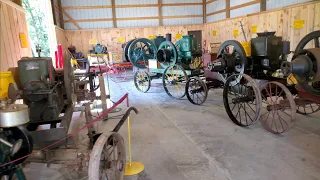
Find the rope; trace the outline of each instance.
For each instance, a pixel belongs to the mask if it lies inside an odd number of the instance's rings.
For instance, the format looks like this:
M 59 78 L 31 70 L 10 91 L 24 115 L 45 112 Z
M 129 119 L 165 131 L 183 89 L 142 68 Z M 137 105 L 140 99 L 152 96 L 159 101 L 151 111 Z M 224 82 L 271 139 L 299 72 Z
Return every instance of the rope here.
M 127 99 L 127 107 L 128 105 L 128 93 L 127 93 L 119 100 L 110 108 L 106 110 L 94 120 L 90 122 L 81 128 L 77 130 L 69 135 L 59 140 L 54 143 L 43 148 L 36 152 L 34 152 L 19 158 L 14 160 L 7 163 L 1 164 L 0 167 L 5 167 L 3 166 L 9 165 L 22 159 L 26 158 L 30 156 L 32 156 L 39 152 L 46 150 L 53 146 L 58 144 L 67 139 L 78 134 L 79 133 L 83 130 L 92 125 L 96 122 L 99 121 L 109 113 L 117 106 L 121 103 L 126 99 Z

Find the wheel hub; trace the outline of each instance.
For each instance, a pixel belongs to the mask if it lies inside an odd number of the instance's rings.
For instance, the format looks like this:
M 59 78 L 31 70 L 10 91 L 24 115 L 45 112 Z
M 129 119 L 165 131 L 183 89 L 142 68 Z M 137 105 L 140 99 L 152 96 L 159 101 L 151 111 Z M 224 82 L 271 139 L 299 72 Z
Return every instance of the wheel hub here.
M 241 103 L 244 102 L 250 102 L 254 101 L 254 97 L 246 96 L 242 97 L 240 97 L 232 99 L 232 103 L 235 104 Z

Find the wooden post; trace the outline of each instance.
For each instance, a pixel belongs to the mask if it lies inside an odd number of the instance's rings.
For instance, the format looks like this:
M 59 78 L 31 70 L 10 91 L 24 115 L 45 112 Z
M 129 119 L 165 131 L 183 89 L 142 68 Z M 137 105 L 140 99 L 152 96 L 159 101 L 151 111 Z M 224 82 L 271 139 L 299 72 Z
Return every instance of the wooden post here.
M 59 18 L 60 26 L 63 30 L 64 28 L 63 15 L 61 11 L 59 11 Z M 58 0 L 58 6 L 60 10 L 62 8 L 61 1 L 62 0 Z
M 13 2 L 19 5 L 20 6 L 22 6 L 22 0 L 14 0 Z
M 203 9 L 203 23 L 206 23 L 206 0 L 204 0 L 202 1 Z
M 115 4 L 115 0 L 111 0 L 112 12 L 113 26 L 113 28 L 117 28 L 116 17 Z
M 230 18 L 230 0 L 226 0 L 226 18 Z
M 260 0 L 260 12 L 265 11 L 266 11 L 266 0 Z
M 159 26 L 162 26 L 163 24 L 162 9 L 162 0 L 158 0 L 158 12 L 159 22 Z

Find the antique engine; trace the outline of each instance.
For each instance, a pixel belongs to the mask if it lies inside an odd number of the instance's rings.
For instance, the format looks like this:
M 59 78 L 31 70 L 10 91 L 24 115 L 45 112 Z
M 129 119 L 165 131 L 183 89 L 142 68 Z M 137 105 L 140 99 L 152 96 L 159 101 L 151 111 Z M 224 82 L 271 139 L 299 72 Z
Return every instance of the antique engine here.
M 281 37 L 275 36 L 275 32 L 266 32 L 262 33 L 257 33 L 258 37 L 251 39 L 251 56 L 247 56 L 245 51 L 243 47 L 239 42 L 232 40 L 227 41 L 222 44 L 218 52 L 217 61 L 212 63 L 208 64 L 208 68 L 213 72 L 220 72 L 221 74 L 242 73 L 246 73 L 251 75 L 257 78 L 263 78 L 268 77 L 277 70 L 280 69 L 281 63 L 285 61 L 287 56 L 290 52 L 290 43 L 287 41 L 283 41 Z
M 47 123 L 59 119 L 59 115 L 65 107 L 66 91 L 64 84 L 63 73 L 56 72 L 52 64 L 52 59 L 47 57 L 40 57 L 38 58 L 24 58 L 18 62 L 18 66 L 22 91 L 23 91 L 22 96 L 25 104 L 29 106 L 30 112 L 29 114 L 30 120 L 28 127 L 31 131 L 36 129 L 38 125 Z
M 24 174 L 20 165 L 26 158 L 21 158 L 32 152 L 33 146 L 32 138 L 27 129 L 23 126 L 29 121 L 28 116 L 28 106 L 21 104 L 8 104 L 8 101 L 0 101 L 0 179 L 12 179 L 25 180 Z M 5 164 L 7 163 L 16 160 L 13 164 Z

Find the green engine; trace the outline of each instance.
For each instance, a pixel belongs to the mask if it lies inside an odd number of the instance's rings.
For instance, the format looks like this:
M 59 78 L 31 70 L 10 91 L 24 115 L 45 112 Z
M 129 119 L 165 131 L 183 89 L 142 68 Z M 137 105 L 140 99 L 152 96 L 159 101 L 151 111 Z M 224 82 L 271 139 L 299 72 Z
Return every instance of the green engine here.
M 30 122 L 28 126 L 28 130 L 35 130 L 38 125 L 43 124 L 50 124 L 50 123 L 58 120 L 60 114 L 64 107 L 64 103 L 65 89 L 63 86 L 63 74 L 56 72 L 52 64 L 52 59 L 47 57 L 42 57 L 38 58 L 24 58 L 18 62 L 18 67 L 20 76 L 21 86 L 23 90 L 23 99 L 25 104 L 29 106 L 30 112 Z

